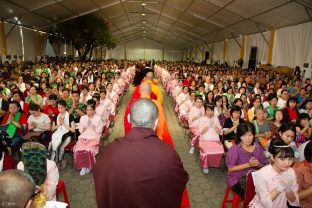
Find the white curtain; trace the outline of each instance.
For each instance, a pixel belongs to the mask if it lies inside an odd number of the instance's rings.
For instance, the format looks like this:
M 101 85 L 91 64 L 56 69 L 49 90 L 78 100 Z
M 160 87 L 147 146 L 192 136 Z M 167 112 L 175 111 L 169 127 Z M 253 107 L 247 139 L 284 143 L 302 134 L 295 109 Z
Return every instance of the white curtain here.
M 7 55 L 11 55 L 11 60 L 13 60 L 13 56 L 15 55 L 20 56 L 18 55 L 22 55 L 22 41 L 20 32 L 20 28 L 21 27 L 17 26 L 14 27 L 14 25 L 9 23 L 5 23 L 5 31 L 7 35 L 10 30 L 11 32 L 9 35 L 7 38 Z M 13 27 L 15 28 L 11 31 L 11 29 Z
M 23 34 L 24 40 L 23 38 L 25 53 L 24 60 L 27 61 L 36 61 L 37 52 L 36 49 L 38 43 L 36 38 L 36 34 L 37 35 L 35 31 L 25 28 L 23 28 Z
M 257 54 L 256 58 L 257 62 L 264 61 L 266 62 L 268 58 L 267 56 L 268 52 L 268 46 L 262 35 L 259 33 L 255 34 L 246 36 L 245 48 L 244 63 L 243 67 L 248 67 L 248 62 L 249 60 L 251 47 L 257 47 Z M 263 33 L 263 34 L 268 42 L 269 42 L 269 32 L 268 32 Z
M 221 42 L 214 43 L 213 46 L 213 61 L 219 61 L 223 62 L 224 50 L 224 41 L 219 41 Z
M 272 60 L 273 58 L 272 65 L 275 66 L 288 66 L 293 68 L 296 66 L 302 66 L 302 64 L 307 62 L 312 63 L 312 22 L 302 24 L 276 30 L 275 35 L 275 40 L 273 48 L 273 55 Z
M 240 55 L 240 48 L 236 41 L 234 40 L 236 39 L 228 39 L 227 44 L 227 53 L 226 60 L 229 66 L 231 66 L 235 63 L 233 62 L 236 61 L 239 59 Z M 241 38 L 237 38 L 237 41 L 240 42 L 241 42 Z

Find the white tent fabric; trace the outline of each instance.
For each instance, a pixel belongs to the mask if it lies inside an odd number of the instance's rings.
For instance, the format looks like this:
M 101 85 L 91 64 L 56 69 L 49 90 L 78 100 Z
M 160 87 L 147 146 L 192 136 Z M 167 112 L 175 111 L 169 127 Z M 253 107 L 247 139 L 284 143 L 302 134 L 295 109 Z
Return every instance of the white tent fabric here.
M 19 26 L 15 27 L 14 27 L 10 35 L 7 39 L 7 54 L 10 55 L 12 60 L 14 55 L 20 56 L 21 54 L 22 56 L 22 42 L 20 28 Z M 6 23 L 5 25 L 6 31 L 10 31 L 12 29 L 13 25 Z
M 232 66 L 234 63 L 234 61 L 237 61 L 240 57 L 240 47 L 235 40 L 236 39 L 228 39 L 227 44 L 227 54 L 226 58 L 228 65 Z M 237 40 L 241 45 L 241 39 L 243 38 L 237 38 Z
M 214 43 L 213 48 L 214 46 L 213 51 L 213 58 L 212 56 L 213 61 L 221 61 L 219 62 L 223 63 L 224 51 L 224 41 L 219 41 L 221 42 Z
M 25 54 L 24 56 L 24 60 L 33 61 L 37 60 L 36 59 L 37 53 L 36 49 L 36 45 L 38 44 L 36 39 L 36 35 L 34 31 L 24 28 L 23 29 L 23 38 Z
M 257 47 L 257 61 L 267 61 L 268 47 L 268 46 L 262 35 L 259 33 L 257 34 L 255 34 L 246 36 L 245 54 L 244 57 L 244 65 L 242 66 L 246 67 L 248 66 L 249 56 L 250 58 L 251 47 Z M 267 32 L 263 34 L 268 42 L 269 40 L 269 32 Z
M 276 30 L 275 37 L 275 43 L 273 49 L 273 66 L 288 66 L 293 67 L 298 66 L 302 66 L 303 63 L 312 63 L 312 22 L 306 23 Z

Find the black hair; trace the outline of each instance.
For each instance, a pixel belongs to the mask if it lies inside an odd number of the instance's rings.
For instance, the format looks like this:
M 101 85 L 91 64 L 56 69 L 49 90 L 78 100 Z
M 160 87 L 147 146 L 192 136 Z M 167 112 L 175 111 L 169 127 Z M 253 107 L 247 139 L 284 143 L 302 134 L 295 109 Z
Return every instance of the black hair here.
M 100 92 L 101 93 L 105 93 L 106 95 L 107 91 L 106 93 L 106 88 L 105 87 L 101 87 L 99 88 Z
M 310 140 L 306 145 L 304 149 L 304 155 L 305 159 L 307 162 L 312 163 L 312 140 Z
M 64 92 L 65 91 L 69 92 L 71 91 L 67 88 L 65 88 L 61 91 Z
M 202 101 L 203 103 L 203 98 L 200 96 L 196 96 L 195 101 L 195 103 L 198 99 Z
M 74 95 L 72 94 L 76 94 L 80 95 L 79 91 L 72 91 L 72 93 L 70 94 Z
M 96 104 L 96 102 L 94 100 L 90 99 L 86 102 L 86 105 L 91 107 L 91 108 L 95 110 Z
M 40 108 L 41 107 L 37 104 L 33 102 L 30 102 L 29 105 L 29 111 L 38 111 Z
M 299 121 L 306 119 L 310 120 L 310 118 L 309 114 L 305 113 L 301 113 L 301 115 L 300 113 L 298 117 Z
M 222 95 L 222 100 L 224 96 L 225 100 L 226 98 L 226 107 L 229 108 L 229 106 L 228 97 L 226 95 Z M 224 105 L 224 102 L 223 103 Z
M 284 122 L 283 122 L 279 129 L 279 132 L 283 133 L 287 131 L 287 130 L 291 130 L 292 131 L 296 134 L 296 130 L 294 125 Z
M 215 105 L 214 107 L 214 105 L 209 103 L 208 105 L 208 103 L 204 105 L 205 111 L 208 109 L 212 110 L 213 112 L 214 110 Z
M 247 133 L 247 132 L 251 132 L 253 136 L 255 136 L 256 133 L 255 128 L 253 124 L 249 122 L 243 122 L 238 125 L 237 129 L 236 140 L 235 138 L 236 144 L 237 144 L 241 142 L 241 137 Z M 255 137 L 254 137 L 252 143 L 253 145 L 255 141 Z
M 109 81 L 106 85 L 106 89 L 108 85 L 112 85 L 111 81 L 110 83 Z
M 234 106 L 237 102 L 241 102 L 243 105 L 243 102 L 241 98 L 235 98 L 233 102 Z
M 267 97 L 267 101 L 270 101 L 274 99 L 274 98 L 278 99 L 277 94 L 275 93 L 269 93 Z
M 216 105 L 216 102 L 220 100 L 222 100 L 223 103 L 222 96 L 221 95 L 217 95 L 214 100 L 214 104 Z
M 81 90 L 84 90 L 89 88 L 85 85 L 82 85 L 81 88 Z
M 312 102 L 312 100 L 311 99 L 307 99 L 309 100 L 304 101 L 302 105 L 301 104 L 302 109 L 306 109 L 306 107 L 307 103 Z
M 19 90 L 15 90 L 12 92 L 12 96 L 16 94 L 18 94 L 21 99 L 23 100 L 24 97 L 21 91 Z
M 288 145 L 281 139 L 273 139 L 275 140 L 271 140 L 270 145 L 268 149 L 270 154 L 275 158 L 294 158 L 294 152 L 292 148 Z
M 100 95 L 98 93 L 94 93 L 94 95 L 92 97 L 93 100 L 94 98 L 98 100 L 99 102 L 100 98 Z
M 277 112 L 281 112 L 284 117 L 283 112 L 283 110 L 279 109 L 274 112 L 273 121 L 276 121 L 276 117 L 275 117 Z
M 58 100 L 57 104 L 62 106 L 66 108 L 67 106 L 67 104 L 65 100 L 61 99 L 59 100 Z
M 286 105 L 286 107 L 289 107 L 289 102 L 292 101 L 296 102 L 297 103 L 298 102 L 296 97 L 291 97 L 287 100 Z
M 235 105 L 233 105 L 230 111 L 230 113 L 231 117 L 234 111 L 235 113 L 235 111 L 240 113 L 241 115 L 241 108 L 239 106 Z
M 49 100 L 57 100 L 57 95 L 53 94 L 49 95 Z
M 9 105 L 13 104 L 17 106 L 19 109 L 19 111 L 22 111 L 20 104 L 18 101 L 12 100 L 14 101 L 11 101 L 10 100 Z

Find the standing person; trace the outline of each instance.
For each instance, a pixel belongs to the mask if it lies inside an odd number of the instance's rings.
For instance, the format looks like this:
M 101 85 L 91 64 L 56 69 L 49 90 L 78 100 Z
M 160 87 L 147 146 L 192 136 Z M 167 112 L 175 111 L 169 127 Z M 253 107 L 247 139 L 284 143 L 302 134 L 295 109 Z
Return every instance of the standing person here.
M 295 173 L 291 167 L 294 161 L 294 153 L 291 147 L 282 140 L 276 139 L 271 142 L 269 148 L 271 164 L 264 167 L 255 173 L 257 177 L 254 177 L 255 190 L 256 194 L 252 200 L 249 205 L 250 208 L 266 208 L 271 207 L 286 208 L 288 207 L 288 203 L 292 206 L 299 206 L 298 190 L 298 186 Z
M 170 146 L 157 138 L 155 131 L 157 124 L 158 111 L 156 105 L 149 99 L 144 98 L 135 101 L 132 105 L 130 111 L 130 120 L 133 127 L 125 137 L 121 138 L 115 139 L 113 143 L 109 144 L 100 156 L 94 167 L 93 174 L 97 199 L 97 204 L 99 208 L 107 207 L 112 208 L 142 207 L 146 208 L 159 207 L 167 208 L 180 206 L 183 191 L 188 180 L 188 175 L 185 171 L 178 155 Z

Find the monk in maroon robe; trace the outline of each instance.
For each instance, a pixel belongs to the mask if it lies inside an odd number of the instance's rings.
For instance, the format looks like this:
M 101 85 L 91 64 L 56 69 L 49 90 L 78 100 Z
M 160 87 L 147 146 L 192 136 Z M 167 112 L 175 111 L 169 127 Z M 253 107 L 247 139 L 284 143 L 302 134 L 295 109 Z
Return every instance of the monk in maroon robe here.
M 157 124 L 158 113 L 157 106 L 149 99 L 139 99 L 132 104 L 130 114 L 131 122 L 133 127 L 125 137 L 116 139 L 104 149 L 94 167 L 93 174 L 98 208 L 172 208 L 181 206 L 182 194 L 188 180 L 188 174 L 184 169 L 179 155 L 175 152 L 171 146 L 163 142 L 157 138 L 155 131 Z

